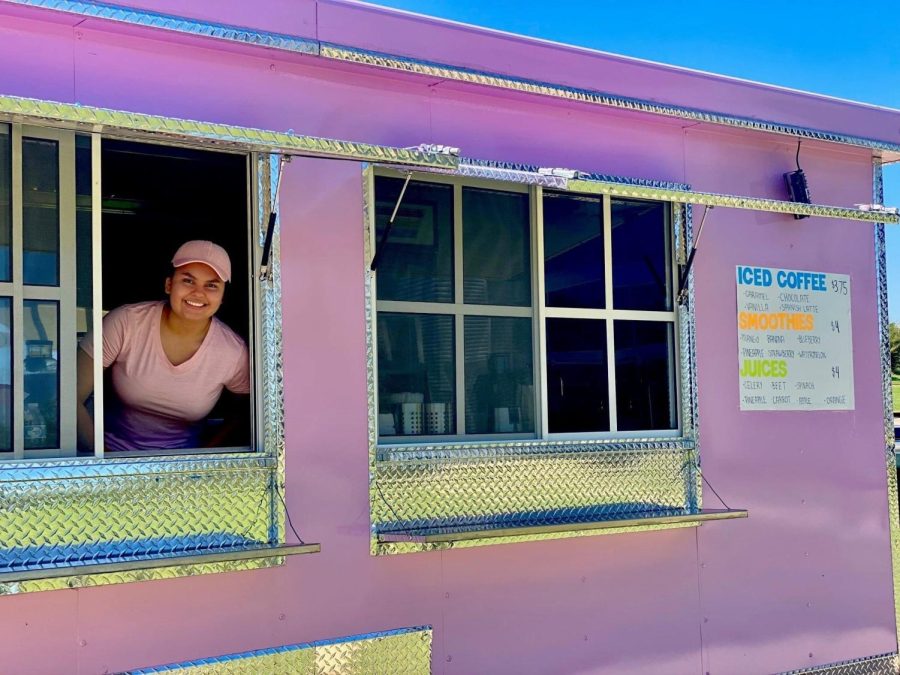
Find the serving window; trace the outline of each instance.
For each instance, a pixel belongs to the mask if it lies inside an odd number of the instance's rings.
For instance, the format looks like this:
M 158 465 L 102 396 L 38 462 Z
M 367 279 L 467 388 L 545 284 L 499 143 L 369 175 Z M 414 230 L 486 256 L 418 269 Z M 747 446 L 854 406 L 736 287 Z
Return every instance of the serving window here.
M 232 277 L 215 317 L 254 352 L 256 335 L 255 286 L 251 272 L 250 156 L 95 137 L 62 130 L 0 124 L 0 458 L 9 460 L 101 456 L 107 453 L 103 430 L 113 428 L 124 406 L 109 372 L 99 367 L 83 371 L 84 345 L 103 347 L 100 318 L 120 306 L 165 301 L 164 284 L 172 272 L 171 255 L 188 240 L 210 240 L 222 246 L 230 255 Z M 233 395 L 225 389 L 211 413 L 196 421 L 198 442 L 179 448 L 132 448 L 110 454 L 177 452 L 221 452 L 256 448 L 252 409 L 255 395 Z M 95 432 L 92 447 L 79 442 L 79 408 L 83 402 Z M 86 401 L 78 401 L 84 377 L 91 378 Z M 159 335 L 142 335 L 140 339 L 160 341 Z M 246 357 L 248 374 L 257 371 Z
M 470 181 L 417 177 L 404 187 L 404 179 L 387 174 L 374 177 L 375 231 L 373 239 L 381 248 L 376 276 L 377 430 L 379 444 L 470 440 L 567 439 L 677 436 L 680 430 L 674 257 L 670 206 L 664 203 L 542 190 L 519 185 L 491 185 Z M 383 235 L 397 207 L 388 237 Z
M 686 304 L 677 304 L 679 265 L 690 232 L 689 209 L 670 203 L 603 193 L 588 180 L 570 181 L 569 187 L 496 181 L 490 169 L 477 177 L 398 172 L 377 167 L 366 174 L 368 277 L 372 553 L 383 554 L 624 531 L 693 526 L 703 520 L 746 516 L 746 512 L 702 510 L 694 422 L 696 414 L 691 293 Z M 540 172 L 517 169 L 516 173 L 540 179 Z

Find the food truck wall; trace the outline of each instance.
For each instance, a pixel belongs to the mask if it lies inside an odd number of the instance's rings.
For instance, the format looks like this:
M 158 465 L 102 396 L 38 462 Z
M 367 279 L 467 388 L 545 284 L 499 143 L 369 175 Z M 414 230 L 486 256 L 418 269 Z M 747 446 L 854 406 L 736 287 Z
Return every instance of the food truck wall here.
M 699 429 L 704 474 L 729 506 L 749 509 L 750 518 L 689 528 L 386 556 L 370 555 L 362 166 L 354 162 L 296 159 L 285 168 L 280 197 L 287 507 L 302 537 L 323 544 L 320 554 L 292 557 L 273 569 L 0 597 L 3 673 L 104 673 L 302 642 L 422 625 L 433 626 L 432 668 L 435 673 L 757 673 L 786 671 L 897 652 L 884 443 L 884 416 L 874 230 L 871 224 L 717 208 L 709 214 L 695 268 Z M 783 173 L 794 169 L 796 139 L 331 63 L 312 57 L 245 47 L 0 4 L 0 93 L 405 147 L 427 142 L 456 146 L 466 156 L 689 184 L 696 190 L 784 199 Z M 850 133 L 896 127 L 897 115 L 837 101 L 515 38 L 338 2 L 213 3 L 143 2 L 147 8 L 573 85 Z M 846 412 L 739 412 L 735 271 L 738 264 L 850 274 L 855 410 Z M 800 158 L 815 202 L 842 205 L 872 202 L 872 152 L 805 140 Z M 718 506 L 715 496 L 704 489 L 704 505 Z

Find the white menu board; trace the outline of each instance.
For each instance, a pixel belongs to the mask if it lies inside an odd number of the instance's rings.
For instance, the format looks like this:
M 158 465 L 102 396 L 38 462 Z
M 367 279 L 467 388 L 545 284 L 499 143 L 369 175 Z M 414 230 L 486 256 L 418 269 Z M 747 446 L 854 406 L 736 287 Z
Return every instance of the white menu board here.
M 737 306 L 740 410 L 854 410 L 850 288 L 849 275 L 737 265 Z

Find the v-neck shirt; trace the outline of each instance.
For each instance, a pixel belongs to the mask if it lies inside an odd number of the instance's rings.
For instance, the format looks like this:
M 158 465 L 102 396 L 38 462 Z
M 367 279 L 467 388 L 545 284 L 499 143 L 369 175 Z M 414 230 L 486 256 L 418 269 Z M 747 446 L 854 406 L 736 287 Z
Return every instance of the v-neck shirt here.
M 203 341 L 195 353 L 183 363 L 174 365 L 165 354 L 160 333 L 164 301 L 125 305 L 110 312 L 103 318 L 103 367 L 111 369 L 111 379 L 118 401 L 105 416 L 105 446 L 107 450 L 166 449 L 197 447 L 204 420 L 214 407 L 224 388 L 239 394 L 250 393 L 249 352 L 245 343 L 232 329 L 214 317 Z M 81 348 L 93 358 L 92 334 L 88 333 L 80 344 Z

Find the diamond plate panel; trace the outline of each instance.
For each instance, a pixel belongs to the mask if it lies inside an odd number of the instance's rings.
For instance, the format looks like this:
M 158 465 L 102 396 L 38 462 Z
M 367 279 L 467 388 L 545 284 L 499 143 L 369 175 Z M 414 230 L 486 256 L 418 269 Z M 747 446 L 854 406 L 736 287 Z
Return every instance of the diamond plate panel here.
M 895 675 L 900 667 L 900 661 L 897 654 L 887 654 L 820 666 L 810 669 L 803 669 L 786 672 L 778 675 Z
M 549 517 L 579 519 L 610 519 L 643 513 L 689 509 L 688 496 L 693 466 L 693 451 L 688 449 L 646 451 L 637 449 L 609 452 L 599 450 L 513 454 L 499 445 L 491 448 L 491 456 L 457 455 L 449 460 L 398 460 L 377 462 L 376 467 L 377 498 L 372 505 L 372 517 L 377 533 L 438 525 L 462 525 L 486 522 L 509 521 L 524 525 Z
M 131 671 L 132 675 L 145 675 L 159 673 L 174 673 L 186 675 L 256 675 L 260 673 L 288 673 L 299 675 L 369 675 L 381 673 L 395 675 L 421 675 L 430 672 L 432 633 L 431 627 L 419 627 L 368 634 L 339 639 L 279 647 Z
M 450 169 L 457 167 L 457 157 L 449 155 L 428 153 L 415 149 L 404 149 L 340 140 L 320 138 L 238 126 L 172 118 L 58 102 L 10 96 L 0 96 L 0 118 L 33 124 L 58 124 L 87 131 L 101 130 L 108 135 L 117 132 L 132 139 L 152 137 L 157 140 L 186 141 L 202 142 L 205 147 L 216 146 L 249 151 L 283 153 L 315 157 L 350 159 Z

